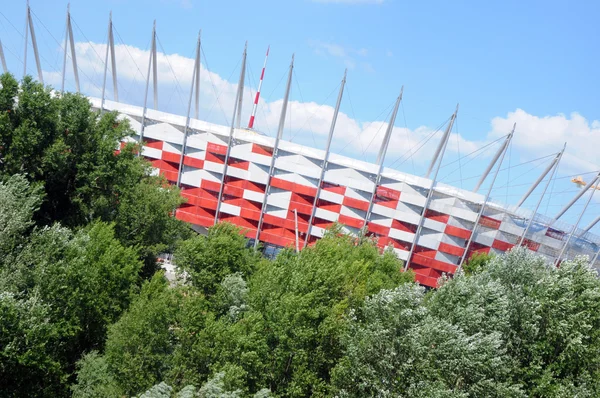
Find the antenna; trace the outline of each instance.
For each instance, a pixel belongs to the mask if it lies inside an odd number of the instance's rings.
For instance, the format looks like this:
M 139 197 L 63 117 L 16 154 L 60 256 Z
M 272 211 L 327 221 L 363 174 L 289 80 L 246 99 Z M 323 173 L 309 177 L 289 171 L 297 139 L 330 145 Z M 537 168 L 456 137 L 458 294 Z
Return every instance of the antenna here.
M 255 116 L 260 96 L 261 88 L 263 83 L 266 67 L 269 54 L 270 46 L 268 46 L 263 67 L 262 70 L 260 78 L 257 92 L 255 96 L 252 112 L 252 113 L 249 120 L 248 127 L 250 129 L 252 129 L 254 124 Z

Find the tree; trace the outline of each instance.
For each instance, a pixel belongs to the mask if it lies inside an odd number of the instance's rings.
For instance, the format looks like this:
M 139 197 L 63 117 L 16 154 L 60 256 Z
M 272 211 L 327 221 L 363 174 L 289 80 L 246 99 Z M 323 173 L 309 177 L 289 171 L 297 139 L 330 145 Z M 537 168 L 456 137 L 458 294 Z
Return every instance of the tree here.
M 38 210 L 43 198 L 42 190 L 40 186 L 31 186 L 23 175 L 17 174 L 7 178 L 5 181 L 0 181 L 0 207 L 2 210 L 0 213 L 0 257 L 4 259 L 12 253 L 18 245 L 23 244 L 23 238 L 29 230 L 34 224 L 32 220 L 34 213 Z
M 180 271 L 187 274 L 192 284 L 208 297 L 216 294 L 219 286 L 226 276 L 237 272 L 246 277 L 250 275 L 260 260 L 258 254 L 248 247 L 246 238 L 242 234 L 240 228 L 228 223 L 220 223 L 210 228 L 206 236 L 198 235 L 186 241 L 181 242 L 175 253 L 174 259 Z
M 464 274 L 469 275 L 480 272 L 484 269 L 494 256 L 482 252 L 480 253 L 475 252 L 462 267 Z
M 117 235 L 123 244 L 137 247 L 145 264 L 145 276 L 149 277 L 156 271 L 155 256 L 163 250 L 172 250 L 176 241 L 189 237 L 189 227 L 172 217 L 172 213 L 182 202 L 178 189 L 167 184 L 164 178 L 151 175 L 151 165 L 138 155 L 139 147 L 133 144 L 127 144 L 117 151 L 120 142 L 133 133 L 127 121 L 120 120 L 116 112 L 99 113 L 92 111 L 90 101 L 82 95 L 67 93 L 56 97 L 50 89 L 26 76 L 19 85 L 11 75 L 5 74 L 0 77 L 0 175 L 8 176 L 20 172 L 31 182 L 43 184 L 45 196 L 35 219 L 39 225 L 51 225 L 56 222 L 71 228 L 81 227 L 97 219 L 107 222 L 115 222 Z

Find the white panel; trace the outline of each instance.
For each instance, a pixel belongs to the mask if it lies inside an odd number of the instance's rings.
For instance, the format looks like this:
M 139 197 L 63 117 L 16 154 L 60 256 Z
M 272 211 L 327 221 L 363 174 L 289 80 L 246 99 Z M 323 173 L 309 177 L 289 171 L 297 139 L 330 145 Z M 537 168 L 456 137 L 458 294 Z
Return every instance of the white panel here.
M 315 212 L 315 216 L 318 218 L 329 221 L 337 221 L 339 216 L 339 214 L 331 211 L 320 208 L 317 208 Z
M 402 231 L 397 229 L 391 228 L 389 233 L 389 237 L 400 240 L 405 242 L 412 243 L 414 240 L 415 234 L 410 232 Z
M 446 224 L 436 221 L 431 219 L 425 218 L 423 223 L 423 227 L 431 229 L 437 231 L 442 232 L 445 230 Z
M 272 188 L 270 194 L 268 195 L 267 202 L 270 205 L 276 206 L 287 210 L 289 208 L 292 192 L 288 191 L 278 191 L 274 188 Z
M 239 206 L 235 206 L 227 203 L 221 203 L 220 208 L 220 212 L 237 216 L 241 216 L 240 215 L 241 210 Z
M 250 162 L 248 172 L 249 170 L 249 180 L 253 182 L 256 182 L 262 184 L 266 184 L 268 179 L 268 172 L 263 169 L 260 167 Z
M 372 209 L 372 213 L 373 213 L 385 216 L 390 218 L 390 220 L 395 217 L 396 211 L 397 210 L 388 207 L 382 206 L 378 204 L 373 204 Z
M 321 190 L 320 193 L 319 198 L 333 203 L 340 204 L 343 202 L 344 197 L 343 195 L 328 191 L 324 190 Z
M 224 164 L 207 161 L 205 159 L 204 164 L 204 168 L 205 170 L 214 172 L 222 174 L 224 170 Z
M 366 215 L 366 212 L 358 209 L 350 208 L 346 206 L 342 205 L 341 208 L 340 214 L 343 215 L 358 219 L 364 219 Z
M 164 141 L 166 142 L 163 142 L 163 151 L 171 152 L 172 153 L 181 154 L 181 151 L 182 145 L 172 144 L 168 142 Z
M 229 166 L 227 169 L 227 175 L 233 177 L 235 177 L 241 179 L 248 180 L 250 175 L 249 171 L 235 167 Z
M 143 156 L 155 159 L 161 159 L 162 155 L 162 150 L 154 148 L 148 147 L 143 147 L 142 152 Z
M 410 212 L 412 213 L 403 212 L 405 211 L 396 210 L 394 217 L 394 219 L 407 222 L 414 225 L 418 225 L 421 216 L 417 214 Z
M 404 261 L 407 261 L 409 253 L 410 252 L 401 249 L 395 248 L 393 250 L 400 259 Z
M 399 200 L 406 203 L 411 204 L 422 207 L 425 205 L 426 199 L 425 197 L 418 194 L 415 194 L 402 192 L 402 193 Z
M 151 125 L 147 125 L 144 130 L 144 136 L 146 137 L 164 141 L 169 142 L 176 143 L 181 145 L 183 142 L 183 133 L 176 128 L 171 125 L 167 123 L 159 123 Z
M 437 239 L 437 235 L 433 235 L 432 237 L 422 235 L 418 237 L 417 245 L 434 250 L 438 250 L 439 244 L 440 239 Z
M 252 144 L 239 144 L 234 146 L 233 146 L 230 153 L 230 157 L 231 156 L 239 159 L 251 161 L 249 154 L 253 153 L 252 152 Z
M 244 190 L 243 193 L 243 198 L 252 201 L 260 203 L 262 203 L 264 199 L 264 195 L 263 193 L 250 190 Z
M 282 173 L 279 169 L 275 176 L 277 178 L 297 184 L 314 188 L 316 189 L 318 181 L 316 179 L 312 180 L 298 174 L 292 173 Z

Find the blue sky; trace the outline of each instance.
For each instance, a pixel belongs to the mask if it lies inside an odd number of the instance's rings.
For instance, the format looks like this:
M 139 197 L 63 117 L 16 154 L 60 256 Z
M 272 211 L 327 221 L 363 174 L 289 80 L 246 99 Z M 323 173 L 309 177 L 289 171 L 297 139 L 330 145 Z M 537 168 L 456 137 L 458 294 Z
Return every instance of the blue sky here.
M 283 96 L 284 77 L 292 53 L 297 54 L 291 100 L 295 101 L 285 138 L 322 148 L 335 95 L 344 68 L 348 68 L 348 83 L 342 107 L 343 116 L 336 130 L 335 150 L 359 158 L 372 159 L 385 126 L 385 116 L 403 84 L 406 89 L 387 163 L 403 171 L 423 174 L 440 132 L 407 162 L 393 162 L 430 135 L 461 104 L 445 164 L 508 133 L 513 123 L 517 122 L 515 140 L 504 164 L 512 169 L 500 173 L 493 195 L 500 202 L 514 203 L 550 159 L 514 166 L 558 151 L 567 140 L 569 149 L 559 173 L 562 177 L 596 170 L 600 161 L 600 114 L 597 39 L 600 35 L 600 3 L 587 1 L 415 2 L 392 0 L 300 0 L 278 1 L 110 0 L 101 2 L 71 1 L 84 92 L 97 96 L 101 78 L 107 19 L 110 9 L 119 35 L 115 39 L 125 66 L 118 67 L 121 101 L 141 105 L 143 93 L 142 77 L 137 68 L 145 75 L 152 20 L 157 19 L 158 36 L 166 54 L 160 71 L 159 109 L 184 114 L 191 75 L 190 63 L 198 30 L 203 29 L 203 72 L 210 67 L 202 82 L 203 107 L 199 117 L 224 124 L 231 116 L 231 103 L 239 71 L 239 62 L 245 40 L 249 40 L 247 92 L 245 96 L 244 115 L 250 112 L 252 95 L 268 44 L 271 50 L 256 127 L 271 135 L 275 134 L 278 100 Z M 46 82 L 57 85 L 63 61 L 59 45 L 64 38 L 66 1 L 31 0 Z M 10 71 L 21 76 L 25 1 L 3 3 L 0 18 L 0 33 Z M 449 165 L 439 173 L 444 182 L 471 189 L 496 147 L 491 148 L 459 171 L 447 176 L 455 168 Z M 541 211 L 552 216 L 578 189 L 565 178 L 556 182 Z M 600 214 L 600 207 L 595 200 L 582 224 Z M 564 218 L 572 221 L 583 204 L 583 200 Z M 73 90 L 72 72 L 67 73 L 67 87 Z M 29 71 L 35 72 L 32 53 L 28 57 Z M 533 208 L 537 199 L 534 195 L 527 205 Z

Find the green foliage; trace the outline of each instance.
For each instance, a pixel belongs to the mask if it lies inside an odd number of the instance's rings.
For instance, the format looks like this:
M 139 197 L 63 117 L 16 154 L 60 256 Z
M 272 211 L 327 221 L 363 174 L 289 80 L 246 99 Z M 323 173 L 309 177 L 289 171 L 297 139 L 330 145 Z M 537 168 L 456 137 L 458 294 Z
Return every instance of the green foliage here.
M 493 256 L 486 253 L 474 253 L 462 267 L 463 271 L 466 275 L 470 275 L 481 272 L 487 265 L 491 260 Z
M 226 276 L 235 273 L 239 273 L 243 276 L 247 276 L 251 273 L 259 260 L 257 253 L 247 247 L 247 242 L 240 229 L 232 224 L 226 223 L 221 223 L 209 229 L 207 236 L 199 235 L 181 243 L 175 253 L 175 261 L 180 269 L 188 275 L 193 285 L 206 295 L 211 296 L 216 293 L 220 284 Z
M 15 247 L 22 243 L 22 237 L 33 224 L 32 218 L 34 213 L 39 207 L 42 201 L 42 189 L 38 186 L 32 187 L 23 175 L 16 174 L 6 179 L 6 181 L 0 181 L 0 216 L 0 257 L 4 257 L 11 254 Z
M 600 283 L 595 270 L 590 268 L 585 258 L 563 263 L 559 269 L 548 266 L 543 258 L 534 255 L 524 249 L 516 249 L 505 255 L 492 258 L 485 267 L 470 276 L 461 274 L 444 281 L 439 289 L 424 298 L 422 294 L 404 286 L 392 291 L 383 291 L 367 301 L 362 309 L 353 314 L 351 325 L 344 340 L 345 355 L 334 371 L 333 381 L 340 396 L 439 396 L 476 397 L 483 396 L 516 397 L 524 396 L 539 397 L 597 396 L 600 390 L 600 370 L 598 356 L 600 348 L 600 318 L 599 307 Z
M 26 76 L 19 86 L 11 75 L 5 74 L 0 77 L 0 165 L 0 176 L 21 173 L 31 181 L 44 185 L 44 199 L 35 217 L 39 224 L 48 225 L 59 222 L 68 227 L 81 227 L 96 219 L 116 223 L 117 236 L 123 244 L 137 247 L 145 264 L 145 276 L 151 276 L 156 270 L 154 258 L 163 250 L 172 250 L 177 240 L 189 237 L 189 228 L 171 216 L 171 212 L 182 203 L 179 190 L 170 186 L 160 177 L 151 176 L 150 164 L 137 155 L 137 146 L 129 144 L 116 153 L 119 142 L 132 133 L 128 123 L 118 119 L 116 112 L 106 112 L 101 115 L 92 111 L 90 102 L 82 95 L 67 93 L 56 97 L 50 89 Z
M 72 390 L 72 398 L 94 398 L 119 397 L 123 395 L 116 382 L 112 374 L 108 368 L 108 364 L 105 358 L 99 355 L 97 351 L 92 351 L 84 356 L 77 364 L 77 384 L 73 385 Z
M 50 320 L 51 307 L 42 302 L 38 295 L 34 294 L 27 298 L 20 298 L 15 294 L 7 292 L 0 292 L 0 395 L 5 396 L 45 396 L 50 397 L 60 394 L 60 386 L 64 379 L 61 364 L 56 358 L 55 352 L 59 349 L 60 325 L 53 324 Z

